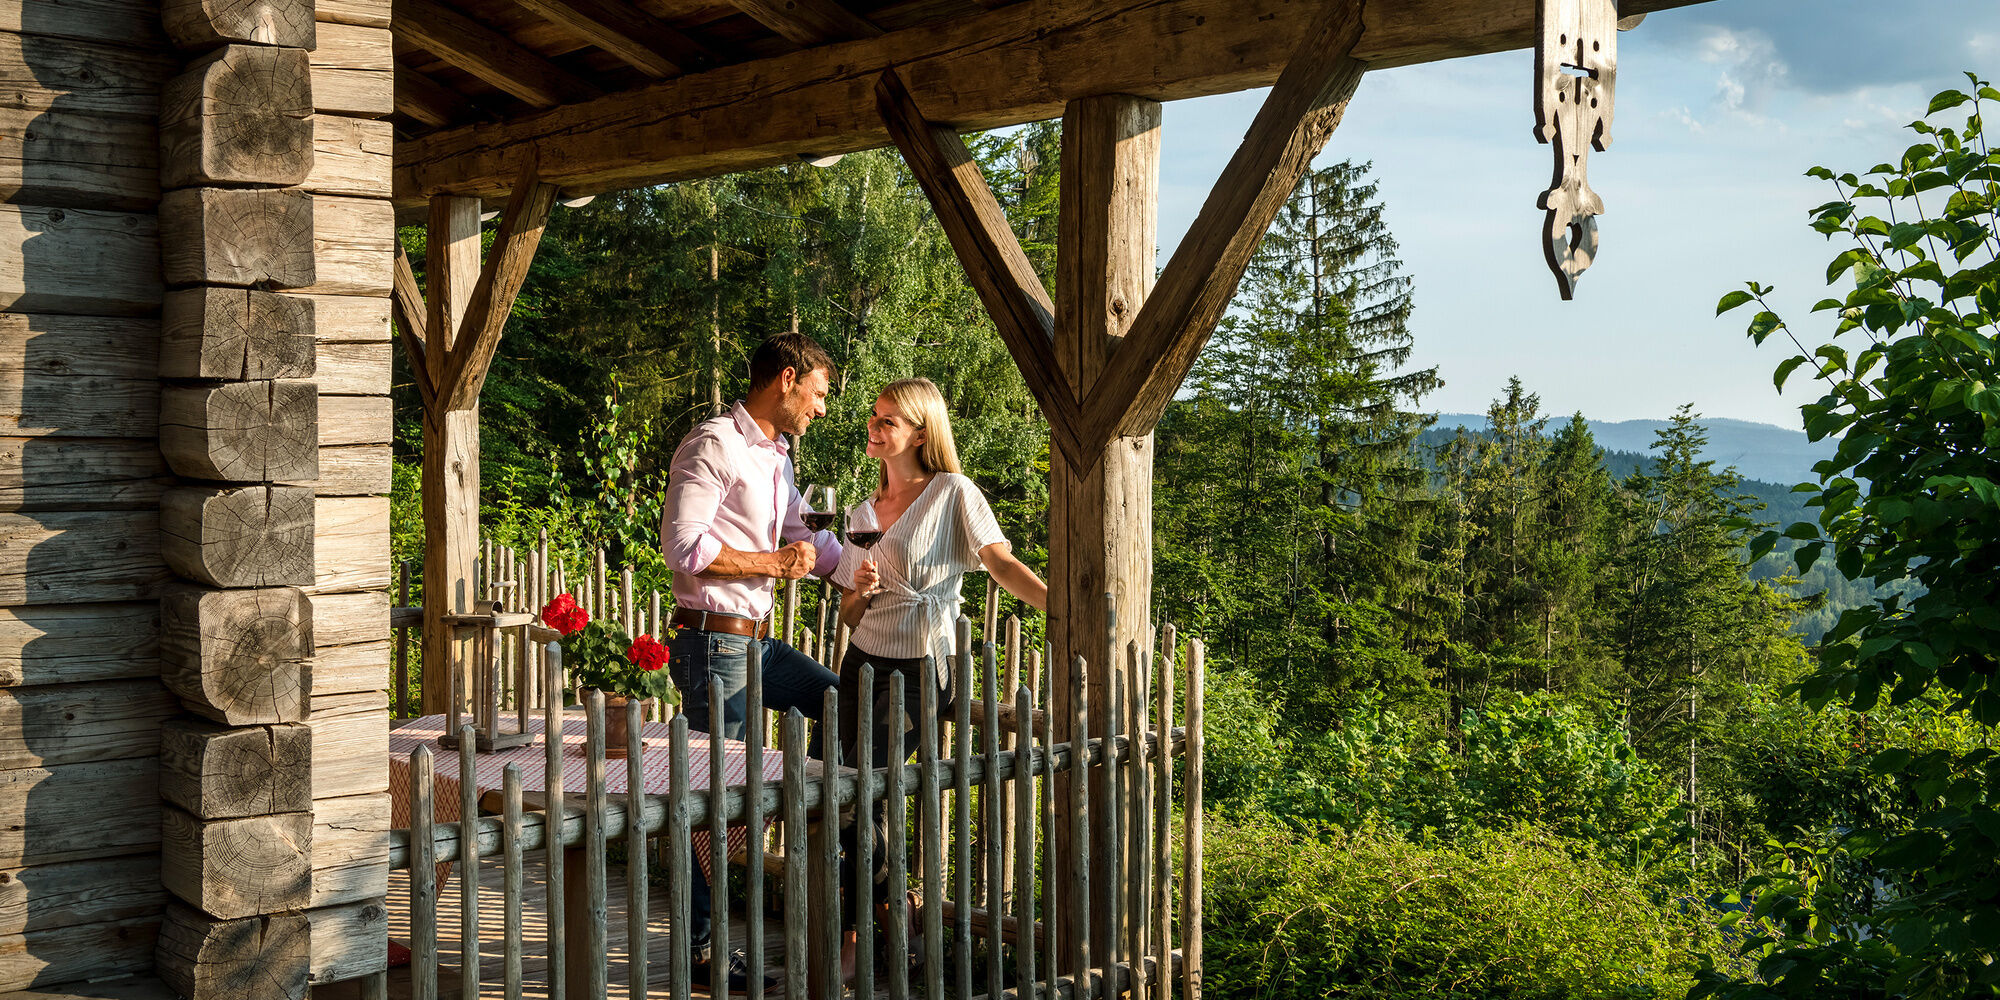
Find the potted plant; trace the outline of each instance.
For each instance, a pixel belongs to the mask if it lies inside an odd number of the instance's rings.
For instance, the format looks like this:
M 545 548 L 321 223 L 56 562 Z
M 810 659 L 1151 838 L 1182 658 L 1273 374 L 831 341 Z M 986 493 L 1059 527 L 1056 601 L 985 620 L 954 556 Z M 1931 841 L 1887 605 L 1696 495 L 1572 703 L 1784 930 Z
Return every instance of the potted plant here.
M 567 592 L 551 600 L 539 614 L 544 625 L 562 634 L 563 660 L 579 690 L 593 687 L 604 693 L 607 757 L 627 756 L 626 705 L 630 700 L 664 699 L 669 705 L 678 703 L 679 695 L 666 668 L 670 650 L 650 634 L 631 639 L 609 621 L 595 620 Z

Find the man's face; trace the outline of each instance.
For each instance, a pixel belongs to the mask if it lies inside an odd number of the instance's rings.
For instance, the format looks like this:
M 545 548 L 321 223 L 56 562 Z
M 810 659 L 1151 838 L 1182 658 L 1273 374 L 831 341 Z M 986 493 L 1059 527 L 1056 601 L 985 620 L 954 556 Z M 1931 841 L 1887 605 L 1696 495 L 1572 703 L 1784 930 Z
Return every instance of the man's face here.
M 794 369 L 787 368 L 780 377 L 782 391 L 780 411 L 775 425 L 779 431 L 797 436 L 803 434 L 811 421 L 826 415 L 825 401 L 830 389 L 827 369 L 817 367 L 803 378 L 796 378 Z

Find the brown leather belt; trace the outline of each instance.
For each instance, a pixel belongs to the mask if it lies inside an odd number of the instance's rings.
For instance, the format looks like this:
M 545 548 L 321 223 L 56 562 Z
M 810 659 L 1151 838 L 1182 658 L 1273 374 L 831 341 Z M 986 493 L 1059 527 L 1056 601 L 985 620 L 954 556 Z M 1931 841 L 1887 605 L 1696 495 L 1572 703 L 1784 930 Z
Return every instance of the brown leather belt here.
M 770 617 L 755 620 L 719 613 L 680 608 L 673 613 L 670 620 L 675 625 L 702 631 L 722 632 L 761 640 L 769 635 Z

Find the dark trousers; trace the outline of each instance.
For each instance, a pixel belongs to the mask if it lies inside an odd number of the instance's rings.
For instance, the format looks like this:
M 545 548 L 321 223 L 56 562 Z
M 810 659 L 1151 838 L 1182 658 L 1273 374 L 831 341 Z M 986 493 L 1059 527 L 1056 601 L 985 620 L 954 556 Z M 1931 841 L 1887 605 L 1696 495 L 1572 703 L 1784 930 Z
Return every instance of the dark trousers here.
M 749 638 L 732 634 L 683 628 L 670 640 L 670 671 L 683 699 L 680 709 L 687 718 L 690 730 L 741 740 L 746 722 L 762 725 L 763 719 L 745 720 L 745 692 Z M 834 672 L 780 640 L 765 638 L 760 642 L 763 707 L 783 713 L 797 707 L 807 718 L 818 718 L 821 712 L 824 692 L 840 683 Z M 690 939 L 697 951 L 706 947 L 711 933 L 711 885 L 698 864 L 692 868 Z M 724 696 L 724 719 L 711 719 L 711 686 L 719 687 Z M 712 845 L 714 864 L 727 864 L 726 845 Z M 809 748 L 809 753 L 817 757 L 817 748 Z
M 841 713 L 839 719 L 841 764 L 850 767 L 862 768 L 856 707 L 865 696 L 872 706 L 872 722 L 866 766 L 876 768 L 905 763 L 918 750 L 921 738 L 921 659 L 881 657 L 850 645 L 839 676 Z M 879 904 L 887 891 L 902 892 L 903 886 L 888 886 L 888 834 L 885 803 L 878 797 L 869 821 L 873 842 L 871 881 L 875 887 L 870 897 Z M 860 927 L 855 908 L 858 871 L 855 859 L 858 821 L 841 827 L 842 856 L 839 873 L 846 926 Z M 904 676 L 905 719 L 890 719 L 889 702 L 890 678 Z M 935 702 L 939 731 L 950 718 L 948 692 L 940 691 Z M 861 663 L 873 665 L 872 688 L 864 693 L 860 685 Z

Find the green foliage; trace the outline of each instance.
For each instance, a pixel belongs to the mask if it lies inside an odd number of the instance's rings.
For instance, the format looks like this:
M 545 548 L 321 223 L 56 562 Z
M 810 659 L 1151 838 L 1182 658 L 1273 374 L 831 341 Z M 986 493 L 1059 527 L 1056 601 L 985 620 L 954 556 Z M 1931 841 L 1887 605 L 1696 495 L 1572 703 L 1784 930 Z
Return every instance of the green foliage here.
M 1295 736 L 1290 749 L 1300 769 L 1297 780 L 1273 784 L 1268 811 L 1308 830 L 1326 824 L 1352 830 L 1375 827 L 1422 843 L 1449 842 L 1527 824 L 1560 838 L 1575 851 L 1588 851 L 1630 866 L 1655 861 L 1681 829 L 1676 795 L 1657 770 L 1626 745 L 1615 722 L 1548 694 L 1506 694 L 1466 715 L 1455 732 L 1363 703 L 1318 736 Z
M 1678 996 L 1694 964 L 1688 945 L 1715 943 L 1717 934 L 1675 900 L 1660 900 L 1641 878 L 1600 860 L 1567 852 L 1560 841 L 1532 827 L 1482 833 L 1452 845 L 1421 845 L 1368 829 L 1313 837 L 1267 820 L 1210 824 L 1206 837 L 1205 986 L 1212 995 L 1236 998 L 1563 998 L 1568 999 Z
M 1807 705 L 1841 702 L 1859 712 L 1936 696 L 1983 730 L 1976 747 L 1883 750 L 1871 766 L 1904 782 L 1917 799 L 1909 816 L 1866 816 L 1822 853 L 1865 860 L 1887 888 L 1879 906 L 1856 903 L 1876 894 L 1838 876 L 1854 869 L 1798 860 L 1778 878 L 1744 887 L 1760 926 L 1745 946 L 1760 957 L 1760 982 L 1710 974 L 1696 993 L 1734 997 L 1819 995 L 1834 989 L 1926 997 L 2000 995 L 2000 760 L 1991 748 L 1993 726 L 2000 721 L 2000 572 L 2000 365 L 1993 337 L 2000 324 L 2000 273 L 1993 213 L 2000 198 L 2000 158 L 1989 149 L 1982 117 L 1985 100 L 2000 100 L 2000 92 L 1969 75 L 1972 92 L 1946 91 L 1933 100 L 1929 117 L 1909 126 L 1920 138 L 1896 159 L 1856 176 L 1816 167 L 1807 173 L 1832 184 L 1838 198 L 1813 210 L 1813 228 L 1848 245 L 1828 265 L 1827 280 L 1848 290 L 1814 307 L 1835 313 L 1831 341 L 1811 350 L 1768 308 L 1754 315 L 1748 333 L 1758 344 L 1782 330 L 1798 352 L 1779 365 L 1778 382 L 1807 365 L 1829 388 L 1818 401 L 1800 407 L 1807 433 L 1816 439 L 1839 434 L 1836 456 L 1818 465 L 1817 521 L 1790 526 L 1781 535 L 1799 539 L 1798 564 L 1828 557 L 1844 576 L 1884 583 L 1911 576 L 1923 589 L 1845 612 L 1822 646 L 1818 668 L 1798 688 Z M 1717 312 L 1762 302 L 1767 289 L 1755 284 L 1723 297 Z M 1928 120 L 1968 103 L 1973 113 L 1955 128 Z M 1769 548 L 1781 534 L 1772 531 L 1758 541 Z

